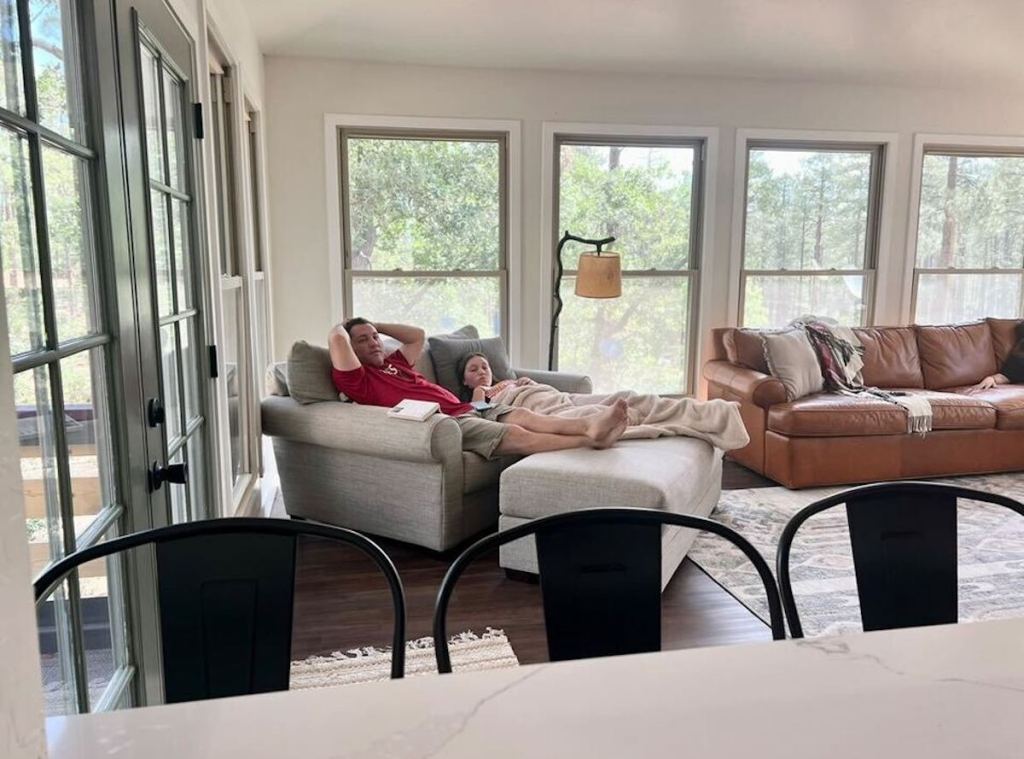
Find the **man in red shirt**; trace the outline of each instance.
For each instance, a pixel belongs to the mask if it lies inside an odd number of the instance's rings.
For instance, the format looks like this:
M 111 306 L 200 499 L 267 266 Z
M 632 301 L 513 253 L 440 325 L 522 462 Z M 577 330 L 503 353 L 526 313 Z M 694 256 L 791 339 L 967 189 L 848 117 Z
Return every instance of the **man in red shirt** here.
M 626 401 L 620 401 L 600 414 L 578 419 L 565 419 L 540 415 L 525 409 L 499 405 L 479 412 L 470 404 L 461 402 L 453 393 L 427 380 L 412 368 L 424 348 L 425 333 L 421 328 L 396 324 L 374 324 L 357 316 L 334 328 L 329 336 L 333 383 L 338 390 L 357 403 L 391 407 L 406 399 L 438 402 L 442 413 L 454 417 L 461 427 L 463 449 L 476 452 L 487 458 L 505 455 L 518 455 L 580 447 L 606 448 L 614 444 L 626 429 Z M 391 336 L 403 344 L 398 350 L 386 355 L 380 334 Z

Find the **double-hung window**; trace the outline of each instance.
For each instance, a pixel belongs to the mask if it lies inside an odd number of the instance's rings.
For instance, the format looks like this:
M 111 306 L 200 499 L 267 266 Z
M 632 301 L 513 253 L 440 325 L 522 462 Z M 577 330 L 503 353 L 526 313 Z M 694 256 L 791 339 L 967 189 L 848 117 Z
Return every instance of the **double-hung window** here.
M 968 321 L 987 316 L 1014 318 L 1024 314 L 1024 153 L 988 152 L 984 150 L 926 146 L 923 151 L 916 240 L 913 320 L 926 325 Z
M 448 332 L 473 323 L 482 336 L 507 336 L 507 137 L 506 133 L 402 130 L 361 130 L 344 128 L 340 131 L 343 238 L 345 251 L 344 296 L 345 316 L 361 316 L 378 322 L 405 323 L 421 326 L 430 334 Z
M 746 144 L 746 172 L 740 292 L 740 323 L 752 327 L 779 327 L 802 315 L 829 316 L 844 324 L 861 325 L 870 321 L 878 245 L 883 150 L 882 145 L 749 140 Z
M 606 300 L 579 298 L 574 295 L 576 260 L 585 247 L 568 243 L 563 250 L 565 273 L 559 293 L 565 304 L 560 317 L 556 348 L 558 369 L 590 375 L 597 393 L 625 388 L 660 394 L 684 394 L 692 392 L 692 372 L 695 337 L 704 141 L 700 139 L 555 135 L 556 228 L 552 239 L 558 240 L 566 230 L 579 237 L 594 239 L 613 236 L 618 239 L 607 249 L 621 253 L 622 297 Z

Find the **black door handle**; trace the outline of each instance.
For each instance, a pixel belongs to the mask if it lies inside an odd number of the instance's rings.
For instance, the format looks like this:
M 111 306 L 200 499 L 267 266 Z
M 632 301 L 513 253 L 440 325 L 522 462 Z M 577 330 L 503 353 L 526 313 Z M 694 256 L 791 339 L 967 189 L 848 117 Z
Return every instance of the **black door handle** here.
M 163 467 L 159 466 L 157 462 L 153 462 L 149 474 L 149 482 L 150 492 L 159 490 L 164 482 L 179 484 L 185 484 L 188 479 L 188 467 L 186 463 L 174 464 Z

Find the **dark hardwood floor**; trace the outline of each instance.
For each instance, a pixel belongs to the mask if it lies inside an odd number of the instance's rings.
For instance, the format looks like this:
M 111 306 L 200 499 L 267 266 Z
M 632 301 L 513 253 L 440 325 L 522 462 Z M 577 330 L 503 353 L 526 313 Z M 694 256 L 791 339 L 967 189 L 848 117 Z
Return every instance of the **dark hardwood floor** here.
M 391 642 L 391 610 L 386 583 L 373 565 L 354 550 L 318 541 L 304 541 L 300 547 L 297 567 L 293 646 L 293 659 L 365 646 L 385 646 Z M 461 579 L 450 609 L 449 629 L 452 633 L 469 630 L 482 634 L 488 627 L 503 629 L 522 664 L 546 661 L 546 647 L 539 585 L 506 579 L 495 555 L 478 560 Z M 768 628 L 691 562 L 686 559 L 664 592 L 662 606 L 663 648 L 670 649 L 771 640 Z M 441 580 L 457 549 L 443 555 L 385 539 L 377 540 L 398 567 L 408 599 L 408 639 L 430 635 L 434 600 Z M 723 489 L 771 486 L 775 484 L 738 465 L 726 463 L 723 479 Z

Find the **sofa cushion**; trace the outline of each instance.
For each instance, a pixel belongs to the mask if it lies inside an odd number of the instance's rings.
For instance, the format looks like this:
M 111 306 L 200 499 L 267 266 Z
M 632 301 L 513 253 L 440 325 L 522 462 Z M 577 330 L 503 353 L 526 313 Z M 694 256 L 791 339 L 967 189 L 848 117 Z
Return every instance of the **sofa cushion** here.
M 1016 331 L 1022 320 L 1014 319 L 1000 319 L 991 318 L 987 319 L 992 336 L 997 364 L 1001 366 L 1004 362 L 1017 341 Z
M 942 389 L 975 384 L 986 376 L 996 373 L 997 369 L 994 346 L 989 326 L 985 321 L 971 324 L 947 326 L 915 326 L 925 387 L 931 389 Z
M 730 329 L 723 337 L 723 344 L 728 361 L 765 374 L 769 373 L 765 352 L 764 340 L 761 332 L 757 330 L 743 329 Z
M 997 416 L 995 425 L 997 429 L 1006 430 L 1024 430 L 1024 385 L 1004 385 L 984 390 L 975 390 L 971 387 L 957 388 L 953 392 L 965 393 L 970 392 L 971 397 L 987 402 L 995 408 Z
M 461 379 L 457 375 L 457 365 L 462 357 L 470 353 L 483 353 L 487 358 L 492 370 L 494 381 L 516 378 L 511 368 L 505 345 L 501 337 L 468 339 L 464 337 L 448 336 L 433 336 L 429 338 L 430 355 L 436 377 L 436 382 L 459 397 L 461 389 Z
M 864 348 L 863 384 L 870 387 L 891 388 L 923 388 L 924 384 L 915 332 L 912 327 L 872 327 L 853 329 Z
M 805 332 L 801 328 L 773 334 L 767 333 L 763 335 L 766 358 L 771 375 L 780 380 L 786 390 L 787 399 L 792 401 L 823 390 L 823 379 L 817 356 Z
M 868 399 L 829 393 L 820 393 L 789 403 L 776 405 L 769 410 L 768 430 L 795 437 L 829 437 L 907 434 L 907 412 L 900 406 L 878 399 Z M 996 409 L 980 397 L 907 389 L 908 393 L 927 395 L 932 406 L 934 430 L 991 429 L 996 425 Z
M 331 374 L 332 365 L 329 350 L 324 347 L 311 345 L 304 341 L 296 341 L 290 351 L 287 364 L 287 384 L 290 395 L 297 401 L 302 404 L 339 400 L 340 396 L 332 381 Z
M 284 396 L 288 396 L 289 392 L 287 380 L 287 362 L 274 362 L 268 366 L 265 375 L 265 391 L 267 395 Z
M 489 487 L 497 487 L 499 482 L 502 470 L 514 462 L 515 457 L 502 457 L 488 460 L 473 452 L 462 451 L 463 469 L 463 494 L 470 494 Z

